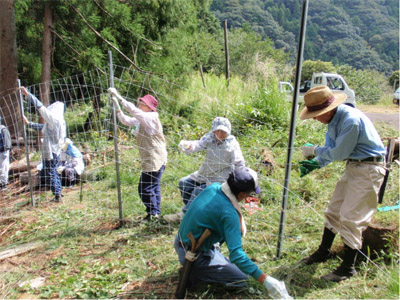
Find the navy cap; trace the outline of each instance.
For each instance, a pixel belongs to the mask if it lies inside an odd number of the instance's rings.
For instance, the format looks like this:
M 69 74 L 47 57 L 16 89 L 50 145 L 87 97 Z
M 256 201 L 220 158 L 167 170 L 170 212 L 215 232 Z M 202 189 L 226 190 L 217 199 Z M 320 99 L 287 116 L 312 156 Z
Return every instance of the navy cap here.
M 261 192 L 258 183 L 258 178 L 257 173 L 253 170 L 247 167 L 238 167 L 234 169 L 233 174 L 234 180 L 234 184 L 239 187 L 240 190 L 247 191 L 251 190 L 258 194 Z

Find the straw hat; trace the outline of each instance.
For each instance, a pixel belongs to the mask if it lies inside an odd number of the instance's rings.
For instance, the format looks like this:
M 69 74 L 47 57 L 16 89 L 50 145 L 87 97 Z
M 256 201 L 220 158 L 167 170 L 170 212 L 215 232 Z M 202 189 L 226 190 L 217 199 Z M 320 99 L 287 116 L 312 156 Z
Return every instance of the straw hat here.
M 306 107 L 301 111 L 300 115 L 300 119 L 303 120 L 316 117 L 321 115 L 334 109 L 340 104 L 346 100 L 347 96 L 346 94 L 341 92 L 337 93 L 333 93 L 328 87 L 324 86 L 317 86 L 307 91 L 304 95 L 304 100 Z

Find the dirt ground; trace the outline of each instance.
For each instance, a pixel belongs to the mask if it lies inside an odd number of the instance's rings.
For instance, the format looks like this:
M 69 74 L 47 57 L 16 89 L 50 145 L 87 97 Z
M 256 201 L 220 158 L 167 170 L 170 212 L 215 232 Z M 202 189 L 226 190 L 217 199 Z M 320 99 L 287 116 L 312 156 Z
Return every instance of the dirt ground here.
M 390 106 L 379 106 L 361 105 L 357 106 L 357 108 L 364 112 L 374 123 L 379 122 L 384 122 L 392 126 L 397 130 L 399 130 L 400 128 L 399 117 L 399 106 L 394 104 Z

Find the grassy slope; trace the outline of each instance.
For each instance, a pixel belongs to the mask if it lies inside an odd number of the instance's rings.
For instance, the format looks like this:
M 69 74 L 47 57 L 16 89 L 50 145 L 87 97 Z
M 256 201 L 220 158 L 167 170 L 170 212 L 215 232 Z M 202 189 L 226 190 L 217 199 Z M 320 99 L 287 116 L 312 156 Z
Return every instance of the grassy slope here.
M 178 226 L 157 224 L 146 224 L 135 222 L 143 213 L 144 209 L 137 195 L 137 153 L 133 150 L 123 150 L 121 173 L 124 216 L 129 222 L 124 228 L 118 228 L 118 207 L 113 166 L 108 167 L 105 180 L 85 184 L 82 203 L 79 196 L 79 187 L 64 190 L 66 195 L 62 204 L 49 204 L 50 193 L 44 194 L 38 207 L 22 209 L 9 220 L 0 224 L 0 251 L 28 242 L 41 242 L 41 247 L 31 252 L 2 261 L 0 265 L 0 298 L 108 298 L 112 297 L 133 298 L 173 298 L 177 282 L 177 271 L 179 267 L 173 247 L 173 241 Z M 279 261 L 275 259 L 286 154 L 287 131 L 278 132 L 265 129 L 248 129 L 247 135 L 238 135 L 244 155 L 249 165 L 264 174 L 258 163 L 260 149 L 281 139 L 272 150 L 278 167 L 271 176 L 260 176 L 262 210 L 250 215 L 245 212 L 249 232 L 244 242 L 245 251 L 265 272 L 285 281 L 291 294 L 296 298 L 318 299 L 348 298 L 399 299 L 398 278 L 399 251 L 396 245 L 388 255 L 361 264 L 359 273 L 356 277 L 338 284 L 327 283 L 318 278 L 330 271 L 340 263 L 340 258 L 315 266 L 304 266 L 299 264 L 300 259 L 315 249 L 319 244 L 323 221 L 323 213 L 335 184 L 344 167 L 343 163 L 334 163 L 301 179 L 295 164 L 293 165 L 282 255 Z M 185 156 L 170 147 L 169 152 L 169 163 L 163 178 L 163 213 L 175 212 L 182 206 L 177 186 L 178 179 L 186 174 L 186 169 L 195 170 L 202 160 L 201 156 Z M 252 279 L 249 288 L 238 293 L 211 289 L 189 294 L 194 298 L 268 298 L 267 291 Z M 306 142 L 322 143 L 324 127 L 312 122 L 299 122 L 297 126 L 295 148 Z M 399 167 L 394 167 L 386 193 L 385 204 L 392 205 L 399 199 Z M 379 223 L 398 226 L 398 210 L 384 213 L 377 213 L 374 218 Z M 45 277 L 45 285 L 37 289 L 18 286 L 23 282 L 38 277 Z M 380 123 L 377 127 L 382 137 L 397 135 L 395 131 Z M 292 155 L 294 163 L 302 158 L 298 150 Z M 342 245 L 338 237 L 333 248 L 340 252 Z

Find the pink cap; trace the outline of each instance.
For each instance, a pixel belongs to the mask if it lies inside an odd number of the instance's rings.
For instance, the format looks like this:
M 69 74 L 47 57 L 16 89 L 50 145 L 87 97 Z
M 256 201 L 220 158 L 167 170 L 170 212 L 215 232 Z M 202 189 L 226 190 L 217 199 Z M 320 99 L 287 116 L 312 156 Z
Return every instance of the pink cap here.
M 152 111 L 156 112 L 157 110 L 158 102 L 153 96 L 148 94 L 149 95 L 142 96 L 144 97 L 139 98 L 139 100 L 145 103 Z

